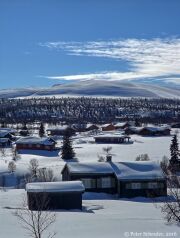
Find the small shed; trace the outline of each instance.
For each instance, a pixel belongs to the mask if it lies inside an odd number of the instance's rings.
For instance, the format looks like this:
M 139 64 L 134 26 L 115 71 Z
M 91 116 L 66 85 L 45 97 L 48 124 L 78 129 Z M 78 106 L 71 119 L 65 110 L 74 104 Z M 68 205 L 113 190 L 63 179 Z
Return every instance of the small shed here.
M 130 136 L 123 135 L 117 134 L 110 134 L 112 135 L 108 134 L 107 135 L 105 134 L 101 135 L 99 135 L 94 137 L 96 143 L 102 143 L 115 144 L 128 143 L 130 139 Z
M 26 188 L 28 201 L 28 206 L 30 210 L 44 210 L 65 209 L 82 209 L 82 193 L 83 193 L 85 189 L 83 183 L 80 181 L 70 181 L 68 182 L 48 182 L 34 183 L 30 183 L 26 184 Z
M 106 162 L 88 162 L 84 163 L 74 162 L 68 162 L 63 169 L 61 173 L 62 173 L 62 181 L 81 180 L 83 183 L 86 191 L 95 192 L 97 192 L 116 193 L 116 182 L 114 172 L 110 164 Z

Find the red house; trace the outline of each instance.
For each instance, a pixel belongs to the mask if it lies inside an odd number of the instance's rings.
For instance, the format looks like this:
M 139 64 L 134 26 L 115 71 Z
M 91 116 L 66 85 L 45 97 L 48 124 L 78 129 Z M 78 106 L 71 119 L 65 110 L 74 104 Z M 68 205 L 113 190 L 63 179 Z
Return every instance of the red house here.
M 37 137 L 23 137 L 19 139 L 15 142 L 16 146 L 16 149 L 19 150 L 23 149 L 34 150 L 46 150 L 51 151 L 56 149 L 55 147 L 56 143 L 52 138 L 48 137 L 41 137 L 43 138 Z

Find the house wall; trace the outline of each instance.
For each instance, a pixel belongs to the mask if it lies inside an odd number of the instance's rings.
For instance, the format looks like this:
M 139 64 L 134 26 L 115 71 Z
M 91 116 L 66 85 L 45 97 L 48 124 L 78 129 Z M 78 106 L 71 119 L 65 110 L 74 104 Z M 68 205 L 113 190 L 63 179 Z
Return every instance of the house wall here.
M 112 194 L 117 193 L 117 183 L 114 175 L 112 174 L 101 174 L 97 175 L 89 174 L 73 174 L 73 175 L 69 173 L 68 169 L 64 169 L 64 170 L 62 173 L 62 180 L 65 181 L 80 180 L 84 183 L 84 181 L 82 180 L 90 179 L 90 187 L 86 187 L 86 184 L 84 184 L 85 187 L 85 191 L 92 192 L 99 192 L 110 193 Z M 104 184 L 103 178 L 109 178 L 111 182 L 110 183 L 111 185 L 106 187 Z
M 106 137 L 108 138 L 98 137 L 100 138 L 95 138 L 95 142 L 98 143 L 113 143 L 117 144 L 120 143 L 124 143 L 126 141 L 125 138 L 121 138 L 113 137 L 112 138 Z
M 16 149 L 19 150 L 23 149 L 34 150 L 46 150 L 50 151 L 55 149 L 55 144 L 53 145 L 48 145 L 34 144 L 16 144 Z
M 30 192 L 32 193 L 27 193 L 28 201 L 28 206 L 30 210 L 38 210 L 40 205 L 41 210 L 61 209 L 82 209 L 82 192 L 66 192 L 60 193 L 62 192 L 52 193 L 34 193 Z M 42 203 L 41 204 L 37 201 L 44 201 L 42 200 L 46 201 L 44 203 L 44 207 Z M 45 195 L 45 199 L 44 197 Z
M 110 126 L 102 127 L 102 131 L 110 131 L 115 130 L 115 127 L 112 125 L 108 125 Z
M 158 180 L 140 181 L 136 181 L 132 180 L 134 181 L 125 181 L 127 182 L 122 181 L 118 181 L 118 189 L 117 187 L 119 197 L 130 198 L 141 196 L 144 197 L 148 197 L 155 196 L 153 197 L 163 196 L 167 196 L 167 185 L 165 180 L 157 181 Z M 137 189 L 128 189 L 127 186 L 132 183 L 141 183 L 141 186 L 145 188 Z M 148 184 L 151 183 L 157 183 L 162 185 L 160 186 L 164 186 L 160 188 L 148 188 Z
M 144 135 L 147 136 L 145 135 L 150 136 L 159 136 L 170 135 L 170 130 L 169 129 L 160 131 L 151 131 L 145 128 L 146 129 L 142 129 L 139 133 L 140 135 Z
M 75 134 L 75 130 L 70 128 L 69 129 L 61 130 L 54 130 L 50 131 L 52 130 L 49 131 L 48 129 L 47 133 L 48 135 L 55 136 L 62 136 L 66 134 L 67 133 L 71 134 L 69 135 L 74 135 Z

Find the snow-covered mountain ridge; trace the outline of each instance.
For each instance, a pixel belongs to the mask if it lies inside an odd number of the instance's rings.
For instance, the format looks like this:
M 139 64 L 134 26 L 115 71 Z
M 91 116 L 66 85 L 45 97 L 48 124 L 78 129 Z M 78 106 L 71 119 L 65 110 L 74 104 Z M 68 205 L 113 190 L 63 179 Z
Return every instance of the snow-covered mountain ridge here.
M 63 83 L 54 85 L 48 88 L 26 88 L 8 89 L 4 89 L 0 90 L 0 98 L 6 98 L 27 97 L 50 96 L 56 95 L 61 96 L 106 96 L 111 97 L 109 96 L 122 97 L 151 97 L 158 98 L 156 97 L 176 98 L 180 98 L 180 92 L 179 88 L 164 86 L 160 86 L 156 84 L 149 84 L 136 82 L 114 81 L 86 80 L 88 81 L 77 81 L 71 82 L 64 84 Z

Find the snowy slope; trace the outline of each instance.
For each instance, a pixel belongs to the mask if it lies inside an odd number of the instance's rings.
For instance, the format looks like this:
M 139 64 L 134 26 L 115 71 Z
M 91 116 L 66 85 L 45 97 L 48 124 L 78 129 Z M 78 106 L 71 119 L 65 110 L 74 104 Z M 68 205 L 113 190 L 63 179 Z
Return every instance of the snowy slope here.
M 168 87 L 164 87 L 153 84 L 144 84 L 135 82 L 113 81 L 88 80 L 86 81 L 77 81 L 64 84 L 56 85 L 52 87 L 48 88 L 34 88 L 12 89 L 0 90 L 0 98 L 17 97 L 50 96 L 54 95 L 65 96 L 63 95 L 82 96 L 109 96 L 132 97 L 165 97 L 169 98 L 180 97 L 180 90 Z

